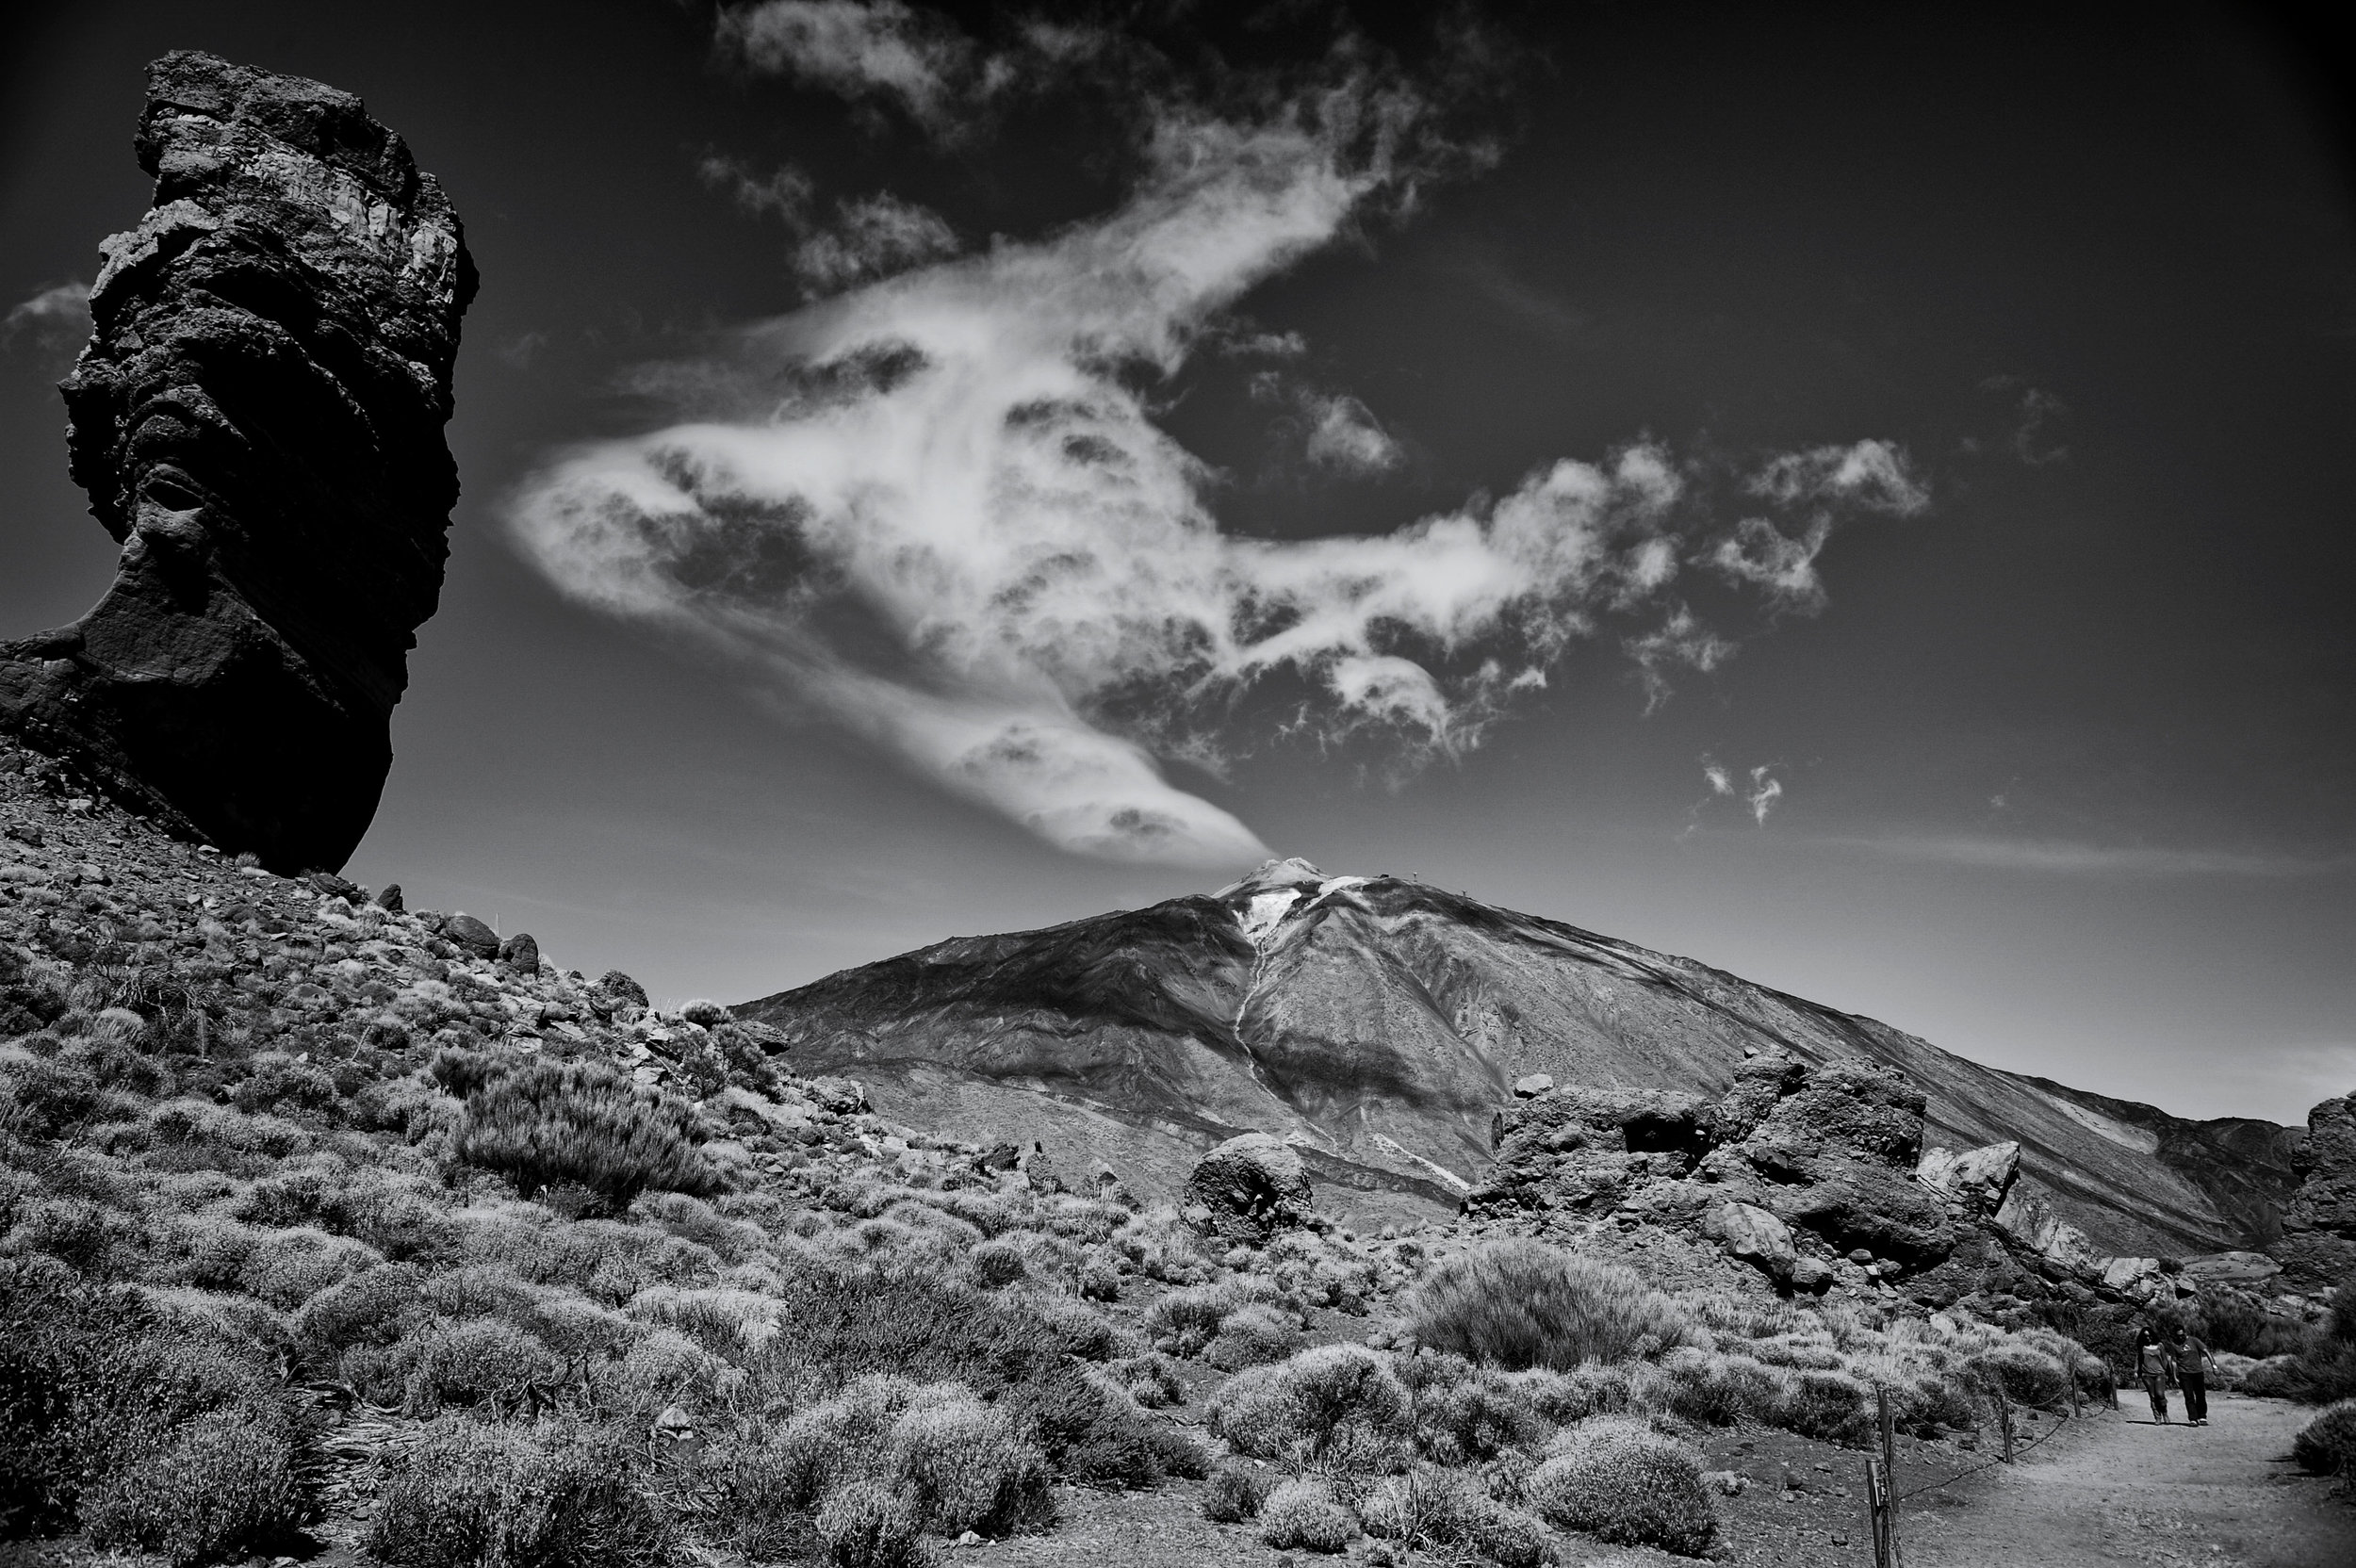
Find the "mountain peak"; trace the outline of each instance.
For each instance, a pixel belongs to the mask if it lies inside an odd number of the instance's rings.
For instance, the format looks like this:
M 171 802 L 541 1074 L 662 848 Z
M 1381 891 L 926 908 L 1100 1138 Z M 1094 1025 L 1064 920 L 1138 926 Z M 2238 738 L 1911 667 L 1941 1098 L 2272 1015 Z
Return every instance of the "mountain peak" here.
M 1219 890 L 1214 896 L 1223 899 L 1243 893 L 1253 893 L 1320 885 L 1330 879 L 1317 867 L 1304 858 L 1295 857 L 1282 859 L 1272 858 L 1264 862 L 1248 876 Z

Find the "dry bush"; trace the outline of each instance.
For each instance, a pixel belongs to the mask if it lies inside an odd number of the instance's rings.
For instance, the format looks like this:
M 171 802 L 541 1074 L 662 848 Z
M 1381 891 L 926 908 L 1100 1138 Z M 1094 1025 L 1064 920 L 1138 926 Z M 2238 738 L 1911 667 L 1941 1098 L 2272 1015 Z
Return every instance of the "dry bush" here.
M 377 1508 L 364 1540 L 367 1552 L 388 1568 L 655 1568 L 673 1560 L 677 1548 L 664 1514 L 641 1492 L 628 1451 L 601 1431 L 556 1429 L 541 1434 L 447 1416 L 432 1425 L 406 1450 L 388 1459 Z
M 1454 1556 L 1467 1552 L 1506 1568 L 1534 1568 L 1557 1559 L 1554 1544 L 1538 1520 L 1492 1497 L 1474 1476 L 1432 1465 L 1416 1465 L 1406 1473 L 1378 1481 L 1359 1508 L 1366 1532 L 1410 1551 L 1428 1551 Z
M 1229 1317 L 1248 1306 L 1271 1304 L 1279 1298 L 1275 1287 L 1267 1281 L 1245 1277 L 1171 1291 L 1152 1304 L 1142 1319 L 1142 1329 L 1155 1349 L 1184 1358 L 1199 1355 L 1215 1339 Z
M 1276 1472 L 1248 1464 L 1230 1462 L 1216 1467 L 1209 1478 L 1202 1507 L 1203 1517 L 1212 1522 L 1235 1524 L 1255 1519 L 1280 1478 Z
M 459 1160 L 506 1175 L 526 1197 L 559 1185 L 587 1188 L 618 1213 L 641 1192 L 655 1188 L 698 1194 L 718 1190 L 718 1175 L 696 1145 L 701 1135 L 692 1110 L 676 1100 L 641 1088 L 616 1070 L 602 1066 L 532 1061 L 495 1074 L 466 1096 L 466 1114 L 453 1146 Z
M 1362 1470 L 1381 1470 L 1396 1460 L 1413 1437 L 1410 1395 L 1384 1356 L 1363 1346 L 1344 1344 L 1303 1350 L 1282 1364 L 1250 1369 L 1235 1377 L 1215 1396 L 1205 1415 L 1208 1429 L 1246 1456 Z
M 1105 1370 L 1111 1379 L 1143 1408 L 1155 1409 L 1181 1402 L 1183 1395 L 1183 1385 L 1170 1360 L 1158 1352 L 1150 1352 L 1119 1358 L 1107 1364 Z
M 1417 1343 L 1508 1368 L 1541 1366 L 1568 1369 L 1588 1362 L 1612 1362 L 1654 1354 L 1681 1341 L 1691 1325 L 1681 1309 L 1628 1269 L 1585 1260 L 1537 1241 L 1518 1238 L 1488 1243 L 1443 1262 L 1416 1286 L 1406 1304 L 1410 1330 Z
M 920 1391 L 886 1433 L 886 1462 L 891 1475 L 911 1499 L 924 1527 L 953 1537 L 970 1529 L 992 1537 L 1053 1523 L 1055 1513 L 1051 1473 L 1043 1453 L 1020 1436 L 1007 1417 L 981 1404 L 969 1391 L 952 1383 Z
M 1284 1360 L 1299 1348 L 1301 1336 L 1294 1321 L 1265 1303 L 1248 1303 L 1224 1317 L 1214 1338 L 1203 1352 L 1206 1362 L 1222 1370 L 1233 1371 Z
M 1524 1486 L 1531 1509 L 1554 1527 L 1581 1531 L 1613 1544 L 1653 1546 L 1691 1557 L 1709 1550 L 1718 1526 L 1709 1494 L 1700 1481 L 1699 1457 L 1691 1448 L 1628 1417 L 1595 1417 L 1559 1434 L 1547 1446 L 1546 1456 Z
M 1358 1531 L 1357 1521 L 1322 1480 L 1298 1476 L 1276 1485 L 1262 1504 L 1258 1515 L 1263 1541 L 1271 1547 L 1303 1549 L 1329 1554 L 1342 1553 Z
M 83 1500 L 81 1514 L 95 1546 L 133 1546 L 165 1557 L 176 1568 L 247 1555 L 290 1537 L 312 1511 L 310 1496 L 296 1469 L 296 1445 L 283 1414 L 266 1410 L 233 1408 L 200 1415 L 174 1432 L 165 1446 L 98 1480 Z
M 1553 1423 L 1535 1407 L 1529 1374 L 1512 1374 L 1477 1366 L 1458 1356 L 1427 1350 L 1400 1363 L 1399 1371 L 1412 1395 L 1416 1447 L 1426 1457 L 1443 1464 L 1458 1465 L 1486 1462 L 1507 1449 L 1538 1444 L 1551 1431 Z
M 545 1346 L 527 1332 L 503 1319 L 487 1317 L 457 1322 L 438 1321 L 415 1329 L 392 1352 L 391 1361 L 403 1369 L 403 1406 L 411 1415 L 431 1415 L 446 1408 L 508 1404 L 519 1401 L 529 1384 L 548 1382 L 559 1371 L 555 1359 Z
M 878 1483 L 856 1480 L 831 1494 L 817 1512 L 816 1528 L 837 1568 L 921 1568 L 932 1560 L 922 1540 L 915 1511 L 908 1500 Z
M 2304 1427 L 2293 1440 L 2292 1458 L 2312 1474 L 2343 1477 L 2342 1490 L 2356 1486 L 2356 1397 L 2335 1401 Z

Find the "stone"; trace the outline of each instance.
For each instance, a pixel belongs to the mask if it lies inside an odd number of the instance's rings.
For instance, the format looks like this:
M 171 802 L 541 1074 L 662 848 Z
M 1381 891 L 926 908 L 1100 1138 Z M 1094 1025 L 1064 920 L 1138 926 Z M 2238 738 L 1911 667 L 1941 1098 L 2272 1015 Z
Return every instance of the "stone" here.
M 1992 1214 L 2001 1206 L 2018 1171 L 2021 1148 L 2017 1141 L 2008 1140 L 1956 1153 L 1939 1146 L 1925 1150 L 1914 1172 L 1918 1180 L 1961 1200 L 1976 1213 Z
M 1997 1229 L 2037 1260 L 2055 1277 L 2100 1280 L 2108 1260 L 2099 1255 L 2081 1229 L 2054 1212 L 2050 1203 L 2027 1184 L 2016 1183 L 1992 1219 Z
M 1257 1242 L 1278 1231 L 1304 1226 L 1312 1214 L 1313 1191 L 1303 1161 L 1295 1150 L 1267 1133 L 1248 1133 L 1224 1141 L 1197 1161 L 1184 1190 L 1185 1202 L 1205 1210 L 1204 1227 L 1223 1239 Z
M 401 887 L 396 883 L 388 884 L 376 894 L 373 901 L 378 906 L 389 912 L 397 913 L 404 911 L 404 901 Z
M 2146 1301 L 2164 1294 L 2172 1295 L 2172 1288 L 2163 1273 L 2159 1259 L 2147 1257 L 2114 1256 L 2102 1261 L 2100 1278 L 2102 1287 L 2133 1300 Z
M 496 958 L 500 953 L 501 939 L 491 927 L 475 917 L 461 911 L 450 915 L 444 923 L 441 936 L 469 956 L 481 959 Z
M 1810 1229 L 1842 1250 L 1864 1249 L 1876 1258 L 1893 1261 L 1906 1267 L 1924 1267 L 1946 1256 L 1956 1245 L 1957 1233 L 1941 1200 L 1899 1172 L 1860 1160 L 1845 1160 L 1822 1172 L 1821 1181 L 1769 1188 L 1765 1205 L 1789 1223 Z
M 282 875 L 341 867 L 371 821 L 390 762 L 389 717 L 406 684 L 406 654 L 438 601 L 457 473 L 444 438 L 461 320 L 477 286 L 459 222 L 438 185 L 352 94 L 193 52 L 172 52 L 153 62 L 135 153 L 155 182 L 153 207 L 133 230 L 109 237 L 90 300 L 94 333 L 65 384 L 70 470 L 122 552 L 112 585 L 74 626 L 0 645 L 0 726 L 175 835 L 247 852 Z
M 541 956 L 535 939 L 527 933 L 516 933 L 499 943 L 497 955 L 499 961 L 527 975 L 539 973 L 541 967 Z
M 1804 1255 L 1794 1260 L 1789 1282 L 1795 1292 L 1821 1293 L 1829 1287 L 1835 1277 L 1835 1271 L 1830 1265 L 1820 1259 Z
M 2303 1289 L 2315 1290 L 2335 1286 L 2356 1270 L 2356 1095 L 2320 1102 L 2309 1113 L 2306 1136 L 2294 1152 L 2293 1168 L 2300 1182 L 2282 1213 L 2283 1237 L 2271 1250 L 2284 1264 L 2290 1282 Z
M 1703 1219 L 1703 1233 L 1723 1244 L 1729 1254 L 1754 1266 L 1778 1283 L 1790 1282 L 1798 1255 L 1790 1230 L 1782 1220 L 1770 1212 L 1746 1203 L 1728 1201 L 1710 1209 Z
M 623 972 L 613 970 L 605 972 L 595 986 L 613 1004 L 632 1006 L 642 1011 L 649 1005 L 647 994 L 634 979 Z
M 1513 1086 L 1513 1093 L 1519 1099 L 1530 1099 L 1546 1092 L 1554 1087 L 1554 1081 L 1549 1073 L 1532 1073 L 1516 1080 Z
M 2188 1258 L 2183 1261 L 2181 1272 L 2185 1279 L 2197 1284 L 2262 1285 L 2282 1273 L 2283 1266 L 2266 1253 L 2248 1250 L 2230 1250 Z

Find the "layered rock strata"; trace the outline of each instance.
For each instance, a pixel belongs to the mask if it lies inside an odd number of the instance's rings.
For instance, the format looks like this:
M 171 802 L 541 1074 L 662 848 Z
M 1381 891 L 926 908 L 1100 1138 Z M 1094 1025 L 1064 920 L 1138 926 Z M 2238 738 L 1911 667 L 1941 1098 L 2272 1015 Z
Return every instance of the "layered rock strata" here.
M 457 475 L 444 438 L 461 320 L 477 285 L 459 222 L 439 186 L 349 92 L 179 51 L 154 63 L 135 152 L 155 182 L 153 208 L 134 230 L 109 237 L 90 300 L 94 335 L 65 385 L 72 473 L 123 552 L 114 584 L 78 624 L 0 646 L 0 723 L 163 827 L 288 872 L 340 868 L 369 823 L 390 764 L 389 717 L 406 684 L 405 656 L 438 600 Z

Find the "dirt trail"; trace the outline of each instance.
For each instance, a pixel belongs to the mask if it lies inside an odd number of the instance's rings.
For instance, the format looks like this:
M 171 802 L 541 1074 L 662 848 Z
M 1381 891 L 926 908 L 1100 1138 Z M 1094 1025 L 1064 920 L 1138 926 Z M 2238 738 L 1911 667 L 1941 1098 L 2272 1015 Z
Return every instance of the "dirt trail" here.
M 2327 1496 L 2327 1483 L 2304 1476 L 2286 1459 L 2293 1436 L 2315 1413 L 2287 1402 L 2214 1396 L 2207 1428 L 2174 1425 L 2152 1425 L 2140 1395 L 2123 1393 L 2120 1414 L 2070 1423 L 2012 1467 L 1988 1472 L 1943 1493 L 1922 1494 L 1901 1503 L 1901 1539 L 1906 1568 L 2038 1568 L 2113 1563 L 2214 1568 L 2348 1568 L 2356 1562 L 2356 1506 Z

